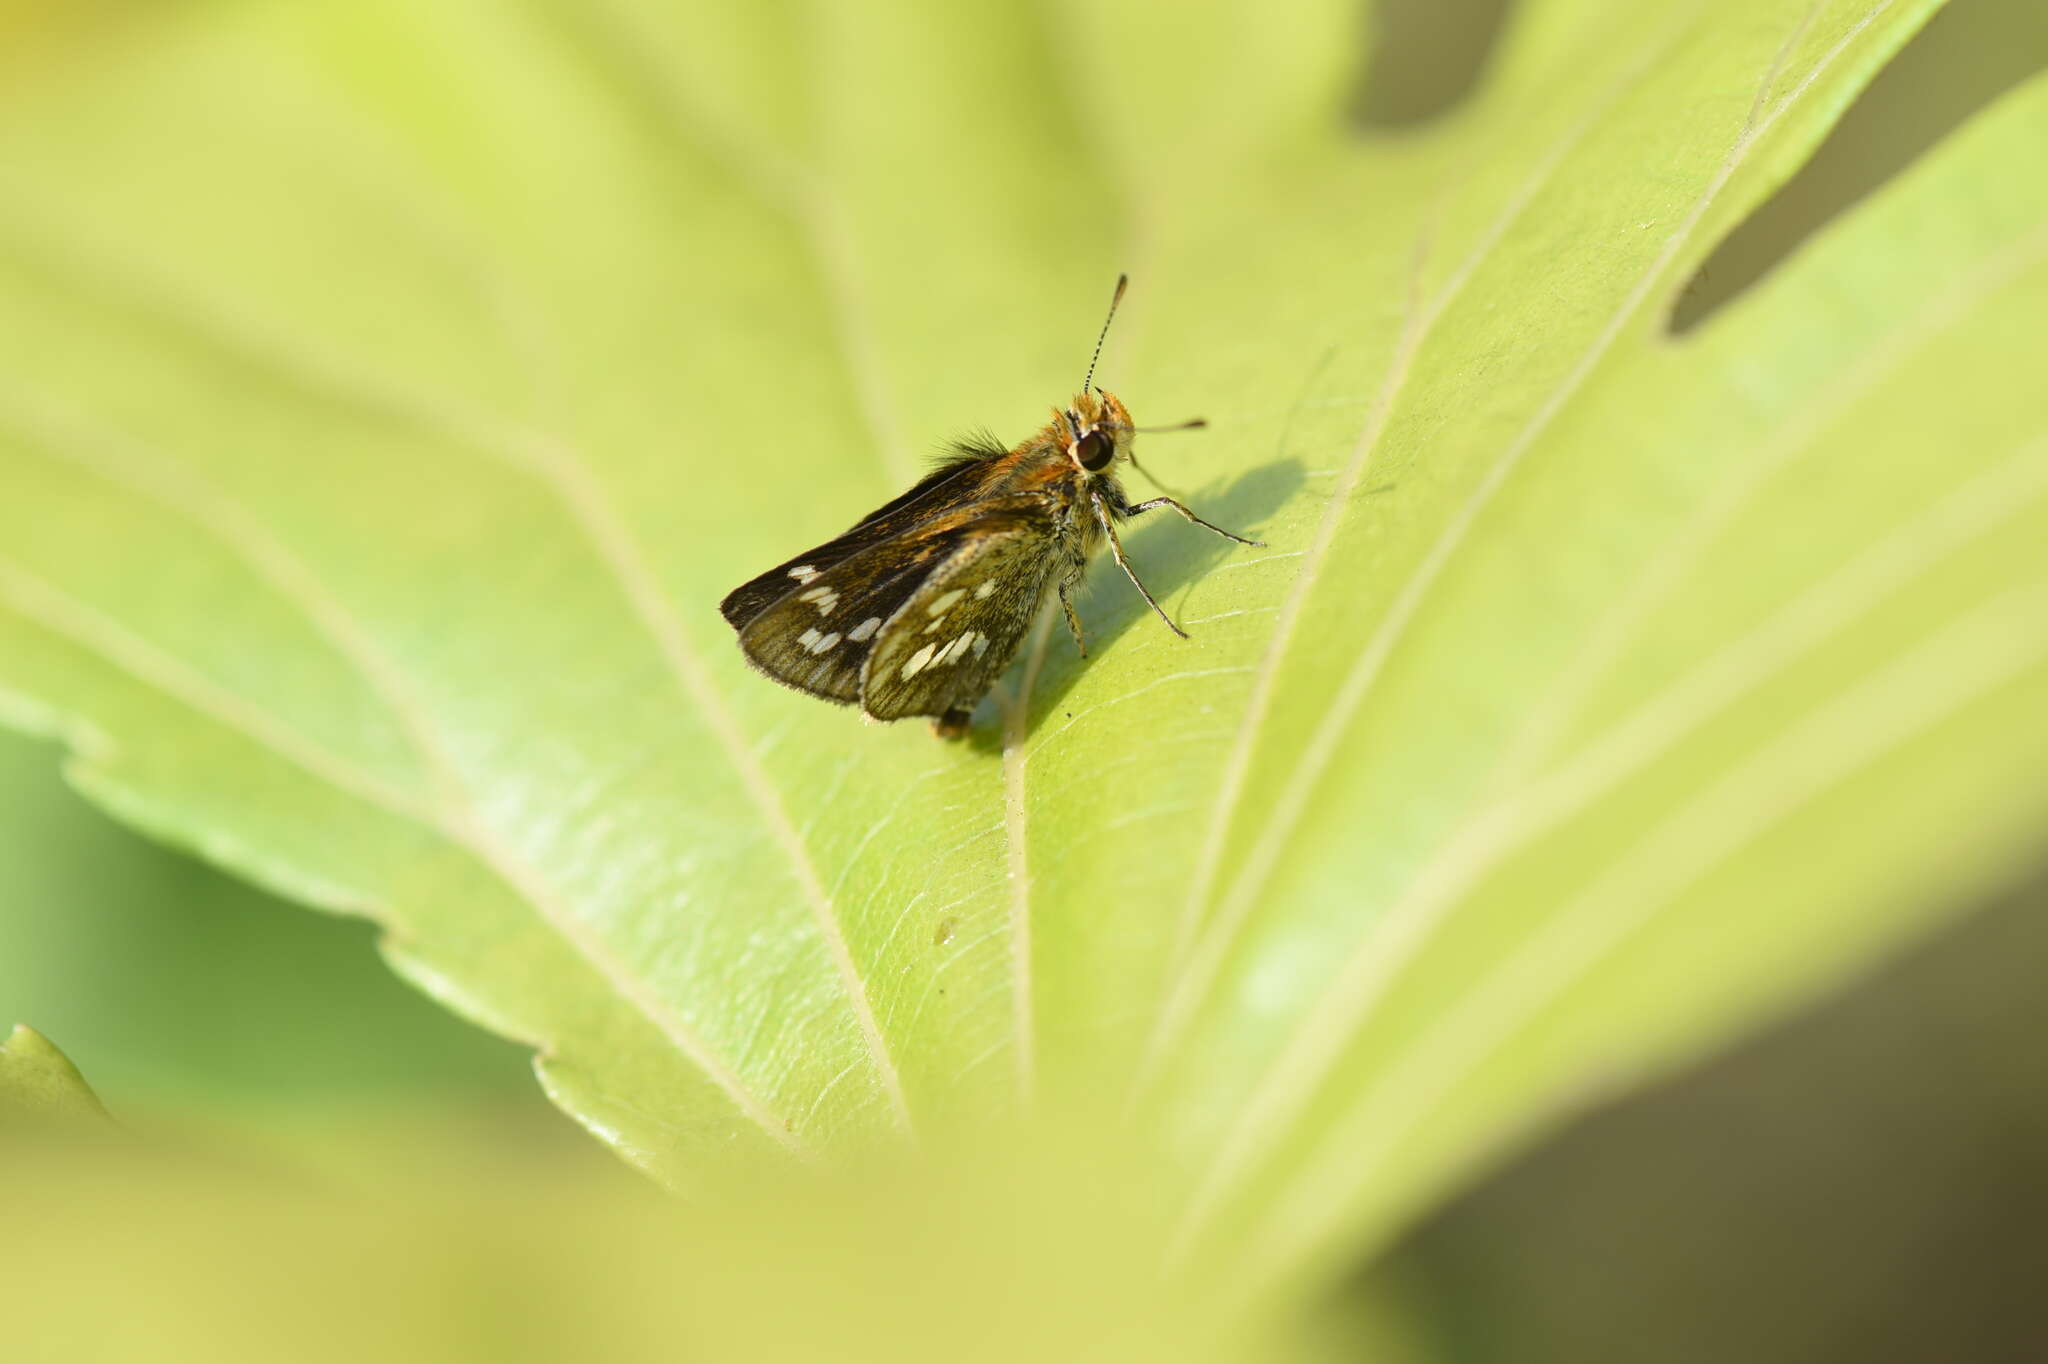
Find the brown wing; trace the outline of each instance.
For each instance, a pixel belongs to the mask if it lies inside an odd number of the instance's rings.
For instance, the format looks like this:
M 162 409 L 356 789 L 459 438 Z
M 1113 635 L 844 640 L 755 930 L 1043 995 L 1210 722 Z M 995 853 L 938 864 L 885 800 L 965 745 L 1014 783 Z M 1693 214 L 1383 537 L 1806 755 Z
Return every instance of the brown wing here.
M 896 539 L 921 524 L 971 498 L 992 460 L 1006 453 L 989 437 L 959 444 L 957 456 L 933 470 L 903 494 L 880 507 L 834 539 L 783 562 L 733 591 L 721 602 L 721 612 L 732 626 L 743 630 L 770 605 L 815 583 L 820 575 L 869 548 Z
M 784 592 L 739 629 L 739 643 L 749 662 L 767 675 L 798 690 L 845 704 L 859 699 L 861 670 L 886 622 L 896 614 L 930 574 L 956 551 L 961 541 L 957 533 L 904 536 L 869 547 Z
M 864 712 L 881 720 L 973 709 L 1010 664 L 1044 597 L 1071 561 L 1041 503 L 1027 503 L 1027 514 L 983 518 L 921 582 L 883 627 L 862 671 L 860 698 Z

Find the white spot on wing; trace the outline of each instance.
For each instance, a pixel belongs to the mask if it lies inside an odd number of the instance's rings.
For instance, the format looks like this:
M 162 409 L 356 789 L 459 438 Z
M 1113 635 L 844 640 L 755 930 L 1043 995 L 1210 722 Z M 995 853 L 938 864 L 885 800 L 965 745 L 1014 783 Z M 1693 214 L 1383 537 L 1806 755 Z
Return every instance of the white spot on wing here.
M 847 638 L 855 642 L 864 642 L 873 636 L 882 624 L 882 619 L 878 617 L 870 617 L 848 633 Z
M 809 565 L 792 566 L 788 571 L 788 576 L 801 583 L 808 583 L 819 575 L 819 570 Z
M 837 605 L 840 596 L 835 590 L 824 586 L 811 588 L 799 594 L 797 600 L 814 602 L 821 615 L 829 614 Z
M 806 630 L 798 639 L 798 643 L 807 650 L 816 652 L 816 643 L 820 637 L 818 631 L 814 628 Z
M 981 657 L 986 651 L 990 641 L 988 637 L 977 632 L 973 632 L 972 650 L 977 658 Z
M 974 595 L 977 600 L 985 600 L 994 594 L 996 584 L 992 578 L 983 582 L 974 590 Z
M 901 677 L 906 680 L 913 676 L 931 663 L 936 646 L 932 644 L 927 644 L 905 662 L 901 670 Z
M 937 652 L 929 665 L 934 667 L 955 662 L 963 656 L 970 643 L 978 636 L 976 631 L 967 631 L 957 637 Z
M 806 632 L 816 638 L 806 646 L 813 653 L 822 653 L 831 648 L 842 638 L 838 633 L 831 633 L 816 637 L 816 630 Z
M 941 616 L 966 595 L 964 589 L 953 589 L 943 594 L 927 606 L 928 615 Z

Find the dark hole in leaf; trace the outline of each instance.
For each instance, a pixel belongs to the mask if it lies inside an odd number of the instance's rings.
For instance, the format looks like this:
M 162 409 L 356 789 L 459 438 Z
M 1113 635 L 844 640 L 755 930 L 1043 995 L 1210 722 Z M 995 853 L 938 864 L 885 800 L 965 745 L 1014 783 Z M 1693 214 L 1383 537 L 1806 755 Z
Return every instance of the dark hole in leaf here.
M 1470 95 L 1481 78 L 1500 37 L 1512 0 L 1376 0 L 1369 10 L 1370 58 L 1353 102 L 1352 115 L 1357 123 L 1371 129 L 1408 129 L 1443 116 Z

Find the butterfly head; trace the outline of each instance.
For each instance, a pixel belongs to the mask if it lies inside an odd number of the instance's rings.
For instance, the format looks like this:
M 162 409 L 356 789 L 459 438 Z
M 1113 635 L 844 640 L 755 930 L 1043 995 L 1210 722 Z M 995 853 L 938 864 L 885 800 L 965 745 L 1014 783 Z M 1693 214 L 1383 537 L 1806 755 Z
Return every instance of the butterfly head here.
M 1114 395 L 1098 389 L 1078 394 L 1061 414 L 1060 428 L 1066 455 L 1078 470 L 1091 476 L 1107 473 L 1118 460 L 1130 457 L 1133 434 L 1133 424 L 1128 410 Z

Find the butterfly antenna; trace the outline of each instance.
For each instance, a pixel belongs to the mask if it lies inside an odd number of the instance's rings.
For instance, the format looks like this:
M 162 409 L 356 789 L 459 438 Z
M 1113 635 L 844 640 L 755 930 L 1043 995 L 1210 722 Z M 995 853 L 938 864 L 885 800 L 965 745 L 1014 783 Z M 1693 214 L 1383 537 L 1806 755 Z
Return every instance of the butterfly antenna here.
M 1092 386 L 1092 378 L 1108 332 L 1128 283 L 1128 274 L 1120 274 L 1113 295 L 1111 303 L 1093 352 L 1082 389 L 1084 395 Z

